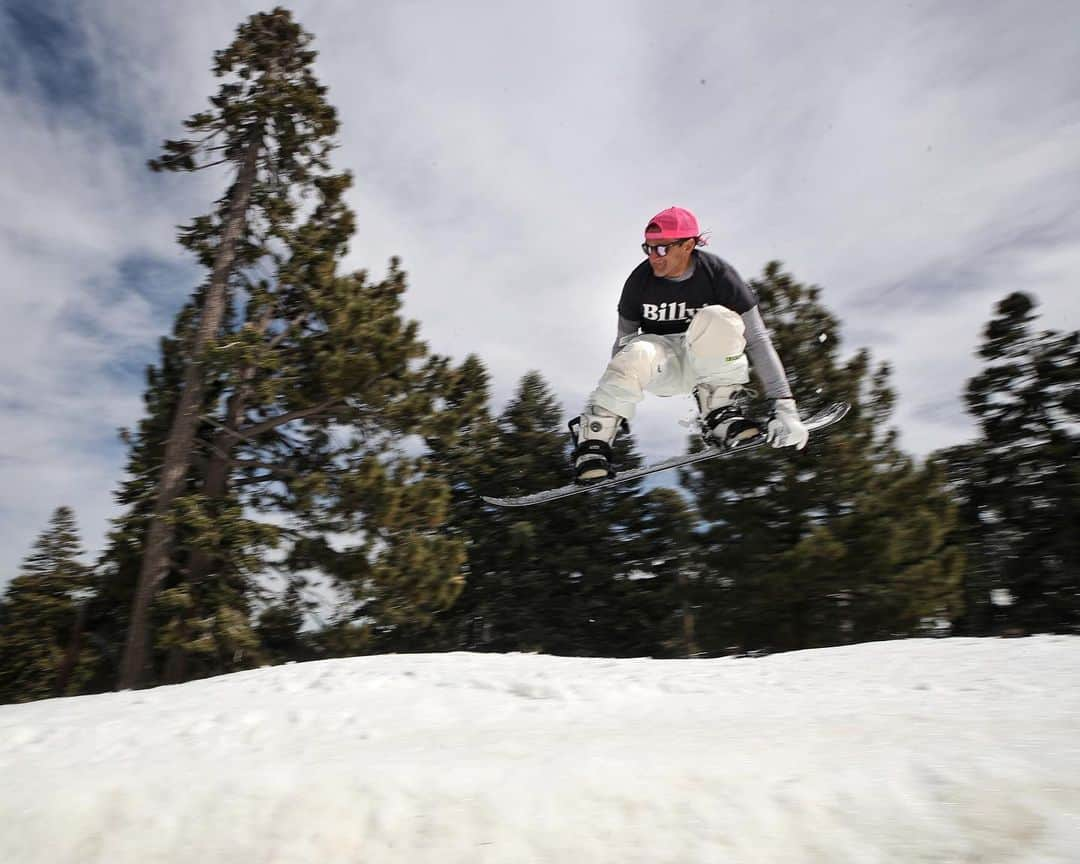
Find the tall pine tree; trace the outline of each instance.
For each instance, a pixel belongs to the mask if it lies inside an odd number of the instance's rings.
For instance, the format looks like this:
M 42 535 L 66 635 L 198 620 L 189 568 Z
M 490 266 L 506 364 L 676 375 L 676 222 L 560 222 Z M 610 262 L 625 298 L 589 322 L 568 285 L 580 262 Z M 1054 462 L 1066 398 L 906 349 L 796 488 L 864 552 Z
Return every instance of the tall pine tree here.
M 399 315 L 406 278 L 395 260 L 386 279 L 372 282 L 365 272 L 337 275 L 355 220 L 343 200 L 351 178 L 331 172 L 327 159 L 337 120 L 311 70 L 310 37 L 281 8 L 242 24 L 231 47 L 217 55 L 215 72 L 226 79 L 208 112 L 193 116 L 186 125 L 199 139 L 167 142 L 158 169 L 196 171 L 222 160 L 236 167 L 236 179 L 216 213 L 194 220 L 181 237 L 212 273 L 181 318 L 158 377 L 178 367 L 177 393 L 155 395 L 151 407 L 172 413 L 163 445 L 139 438 L 134 449 L 144 480 L 152 475 L 153 507 L 148 509 L 142 492 L 113 550 L 142 553 L 119 683 L 129 687 L 151 674 L 171 681 L 265 661 L 253 620 L 269 546 L 285 545 L 284 571 L 317 568 L 330 576 L 349 599 L 343 626 L 361 616 L 392 627 L 421 620 L 451 602 L 460 582 L 461 546 L 442 532 L 449 495 L 440 483 L 424 476 L 422 458 L 407 455 L 401 443 L 438 419 L 439 392 L 451 373 L 447 360 L 429 356 L 415 324 Z M 252 516 L 272 513 L 277 528 Z
M 292 19 L 289 11 L 279 8 L 268 14 L 256 14 L 238 29 L 234 43 L 216 56 L 214 71 L 218 77 L 230 76 L 212 100 L 212 110 L 193 115 L 185 125 L 197 138 L 167 141 L 163 157 L 151 163 L 157 170 L 194 171 L 225 162 L 236 170 L 235 179 L 214 213 L 199 218 L 184 232 L 183 243 L 199 253 L 210 272 L 197 304 L 197 320 L 187 335 L 182 386 L 170 425 L 145 542 L 119 682 L 122 687 L 137 686 L 145 675 L 148 657 L 150 608 L 169 567 L 174 535 L 171 518 L 175 501 L 183 492 L 192 461 L 195 438 L 209 399 L 207 365 L 225 322 L 238 269 L 272 253 L 270 246 L 294 212 L 288 193 L 311 183 L 314 173 L 326 168 L 326 159 L 337 124 L 335 112 L 323 99 L 325 91 L 310 71 L 315 55 L 308 47 L 311 38 Z

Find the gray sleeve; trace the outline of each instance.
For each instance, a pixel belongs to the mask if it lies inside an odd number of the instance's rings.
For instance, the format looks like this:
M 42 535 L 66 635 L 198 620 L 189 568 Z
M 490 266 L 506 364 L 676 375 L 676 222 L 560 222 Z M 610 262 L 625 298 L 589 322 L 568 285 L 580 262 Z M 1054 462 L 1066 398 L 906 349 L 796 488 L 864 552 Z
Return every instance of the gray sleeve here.
M 640 326 L 640 322 L 635 322 L 620 315 L 618 318 L 618 324 L 617 337 L 612 350 L 612 358 L 621 350 L 628 338 L 637 334 Z
M 746 352 L 759 383 L 763 389 L 766 397 L 770 399 L 793 398 L 783 365 L 772 343 L 757 305 L 741 315 L 745 325 Z

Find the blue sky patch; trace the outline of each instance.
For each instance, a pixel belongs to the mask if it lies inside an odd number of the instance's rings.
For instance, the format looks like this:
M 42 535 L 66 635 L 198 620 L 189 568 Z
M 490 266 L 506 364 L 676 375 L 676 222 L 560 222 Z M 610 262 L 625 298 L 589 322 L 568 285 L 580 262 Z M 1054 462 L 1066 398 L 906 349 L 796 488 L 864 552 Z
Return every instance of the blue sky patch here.
M 86 105 L 95 99 L 96 72 L 83 34 L 55 2 L 21 2 L 17 0 L 2 9 L 5 51 L 0 52 L 0 75 L 6 88 L 20 90 L 28 85 L 35 86 L 48 101 L 58 105 Z

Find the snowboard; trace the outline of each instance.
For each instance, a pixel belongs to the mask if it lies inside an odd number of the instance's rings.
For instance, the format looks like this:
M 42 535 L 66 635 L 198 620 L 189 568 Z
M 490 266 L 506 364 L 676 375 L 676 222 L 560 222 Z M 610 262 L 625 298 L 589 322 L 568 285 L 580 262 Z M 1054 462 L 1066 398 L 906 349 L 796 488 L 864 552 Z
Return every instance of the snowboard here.
M 734 456 L 766 445 L 766 434 L 761 434 L 731 448 L 708 447 L 698 452 L 672 457 L 659 462 L 619 472 L 612 478 L 588 484 L 573 483 L 540 492 L 516 497 L 501 497 L 481 496 L 486 503 L 502 507 L 521 507 L 544 503 L 579 494 L 586 494 L 613 487 L 625 482 L 659 472 L 710 459 Z M 835 402 L 802 420 L 810 433 L 823 430 L 842 420 L 851 408 L 848 402 Z

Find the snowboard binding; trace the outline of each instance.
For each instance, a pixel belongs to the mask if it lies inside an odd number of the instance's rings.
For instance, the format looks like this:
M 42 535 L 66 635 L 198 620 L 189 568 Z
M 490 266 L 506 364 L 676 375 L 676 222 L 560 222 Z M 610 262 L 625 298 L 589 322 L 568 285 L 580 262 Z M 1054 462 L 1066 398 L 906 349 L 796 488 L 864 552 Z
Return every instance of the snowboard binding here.
M 585 413 L 569 421 L 568 425 L 574 446 L 571 458 L 575 483 L 584 485 L 613 478 L 616 474 L 612 445 L 619 432 L 628 428 L 626 421 L 618 416 Z
M 700 429 L 704 443 L 708 446 L 723 450 L 733 449 L 757 438 L 764 434 L 764 425 L 750 417 L 745 407 L 751 392 L 745 388 L 711 387 L 703 384 L 694 389 L 694 396 L 698 404 Z

